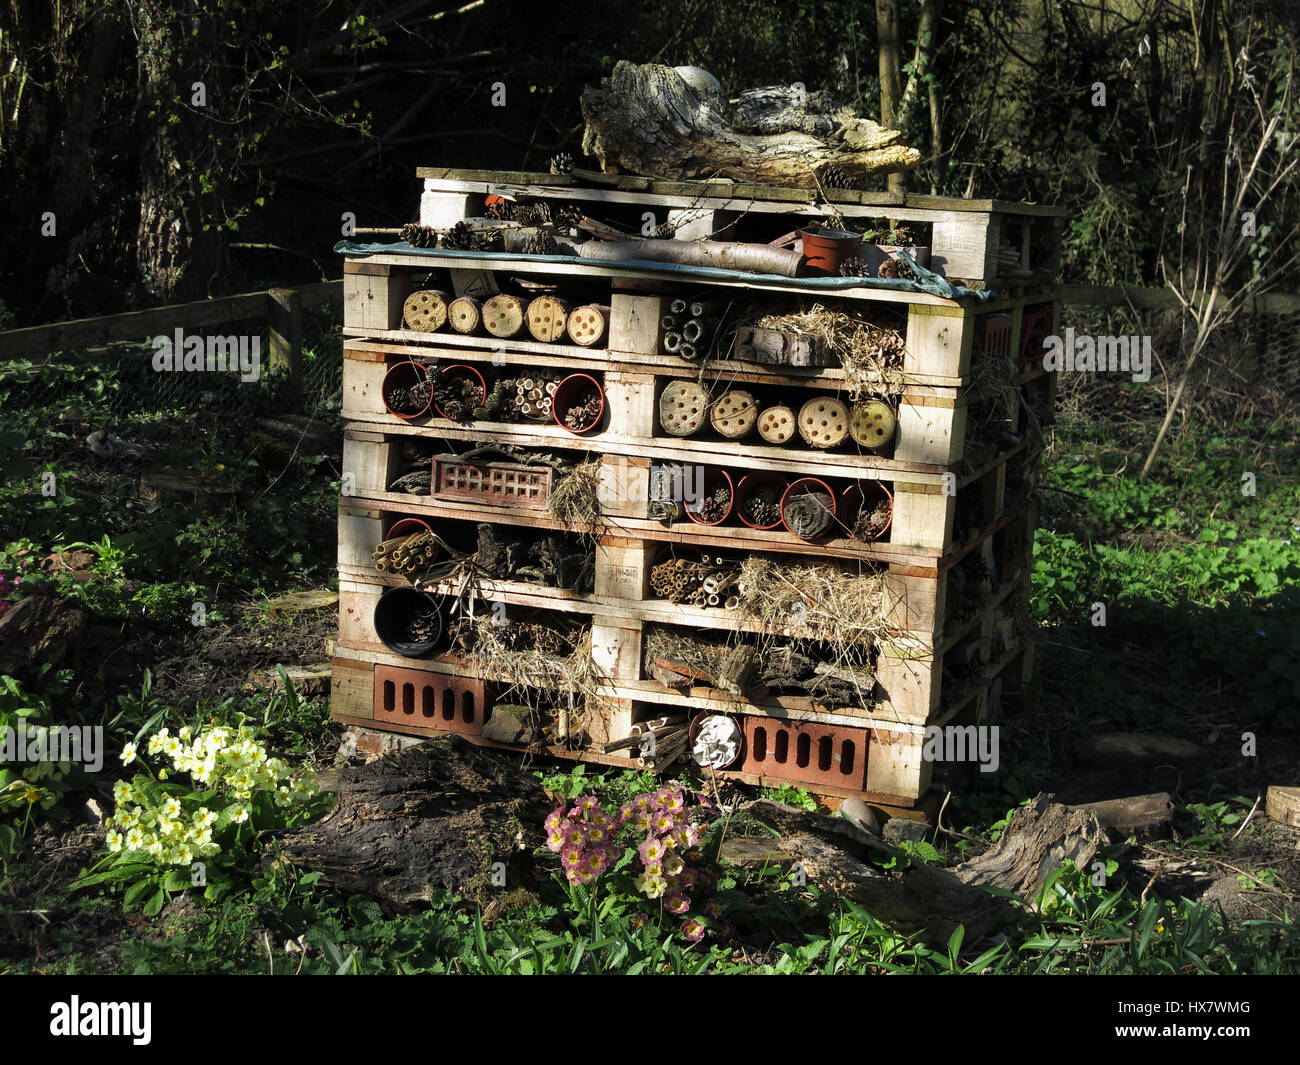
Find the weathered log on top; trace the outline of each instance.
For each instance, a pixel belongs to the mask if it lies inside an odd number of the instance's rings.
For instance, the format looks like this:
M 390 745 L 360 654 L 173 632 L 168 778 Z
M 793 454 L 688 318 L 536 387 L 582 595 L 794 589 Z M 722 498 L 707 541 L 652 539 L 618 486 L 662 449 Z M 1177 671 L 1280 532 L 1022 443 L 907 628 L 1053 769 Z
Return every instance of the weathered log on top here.
M 817 189 L 817 172 L 832 165 L 851 178 L 908 170 L 918 166 L 921 153 L 902 144 L 900 131 L 886 129 L 845 109 L 809 113 L 806 102 L 800 109 L 780 90 L 761 90 L 748 92 L 734 114 L 720 95 L 701 83 L 692 84 L 674 68 L 655 64 L 637 65 L 622 60 L 599 88 L 586 87 L 580 103 L 586 124 L 583 150 L 599 159 L 602 167 L 664 178 L 721 177 L 798 188 Z M 765 131 L 750 134 L 739 129 Z

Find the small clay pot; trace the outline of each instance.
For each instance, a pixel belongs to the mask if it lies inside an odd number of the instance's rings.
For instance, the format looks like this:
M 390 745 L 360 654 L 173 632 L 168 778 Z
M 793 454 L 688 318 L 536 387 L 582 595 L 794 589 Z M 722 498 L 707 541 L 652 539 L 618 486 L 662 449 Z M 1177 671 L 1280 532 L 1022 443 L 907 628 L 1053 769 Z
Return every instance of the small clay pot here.
M 780 512 L 780 501 L 789 485 L 789 479 L 775 473 L 767 472 L 747 474 L 741 478 L 736 491 L 735 511 L 742 523 L 751 528 L 759 530 L 769 530 L 779 527 L 782 523 Z M 766 488 L 774 490 L 777 507 L 777 519 L 769 524 L 757 524 L 747 517 L 744 504 L 752 495 Z
M 801 272 L 814 276 L 839 276 L 840 264 L 857 255 L 862 241 L 861 234 L 830 230 L 815 232 L 806 230 L 801 232 L 805 262 Z
M 483 407 L 487 397 L 487 390 L 485 381 L 482 375 L 475 367 L 462 364 L 452 364 L 439 368 L 439 377 L 450 376 L 470 377 L 477 382 L 480 393 L 479 401 L 475 406 Z M 440 417 L 447 418 L 446 414 L 434 402 L 434 407 Z
M 691 521 L 702 526 L 714 526 L 726 521 L 734 510 L 736 499 L 735 485 L 731 477 L 725 470 L 714 468 L 706 468 L 701 479 L 704 499 L 710 498 L 718 488 L 725 485 L 730 495 L 730 501 L 725 513 L 715 520 L 709 522 L 698 514 L 704 500 L 685 502 L 683 508 Z
M 381 385 L 381 398 L 385 408 L 389 413 L 404 420 L 411 420 L 425 416 L 432 405 L 432 388 L 427 403 L 419 410 L 414 412 L 400 411 L 392 406 L 393 392 L 398 388 L 409 388 L 427 379 L 427 369 L 424 364 L 412 361 L 405 361 L 394 364 L 386 372 Z
M 817 543 L 830 539 L 837 534 L 838 526 L 836 519 L 837 503 L 835 493 L 825 482 L 816 478 L 806 477 L 792 482 L 781 499 L 782 522 L 786 529 L 806 542 Z M 792 527 L 790 519 L 792 502 L 804 496 L 818 496 L 824 509 L 829 511 L 829 518 L 821 528 L 801 533 Z
M 603 389 L 596 379 L 586 374 L 571 374 L 559 382 L 552 397 L 552 415 L 556 423 L 562 428 L 576 436 L 590 431 L 599 425 L 605 410 L 605 398 Z M 595 416 L 589 419 L 587 423 L 576 428 L 569 426 L 564 420 L 565 414 L 572 408 L 577 406 L 583 394 L 594 390 L 599 398 L 599 406 Z
M 852 531 L 864 505 L 874 507 L 881 496 L 888 502 L 889 516 L 883 528 L 866 542 L 882 540 L 892 524 L 893 506 L 893 496 L 881 482 L 868 481 L 855 483 L 845 488 L 840 497 L 840 512 L 849 536 L 855 539 L 860 539 Z

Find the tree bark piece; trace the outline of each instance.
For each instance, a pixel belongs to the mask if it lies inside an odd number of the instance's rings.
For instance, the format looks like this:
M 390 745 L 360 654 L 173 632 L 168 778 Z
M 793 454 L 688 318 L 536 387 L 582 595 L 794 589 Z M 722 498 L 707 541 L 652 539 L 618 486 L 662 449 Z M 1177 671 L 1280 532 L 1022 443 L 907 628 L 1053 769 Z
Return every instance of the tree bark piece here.
M 524 306 L 520 298 L 507 294 L 499 294 L 488 299 L 482 308 L 482 317 L 484 326 L 490 334 L 499 338 L 506 339 L 519 335 L 524 326 Z
M 78 662 L 87 619 L 85 612 L 70 603 L 37 593 L 29 595 L 0 615 L 0 672 L 28 682 L 36 678 L 43 665 L 55 669 Z
M 741 181 L 811 189 L 817 188 L 816 171 L 833 164 L 851 178 L 911 169 L 920 163 L 920 152 L 901 144 L 902 134 L 857 117 L 846 109 L 803 110 L 803 116 L 789 113 L 794 102 L 779 90 L 751 91 L 735 113 L 730 113 L 721 94 L 691 83 L 674 68 L 653 64 L 639 65 L 621 60 L 599 88 L 587 87 L 580 103 L 585 123 L 583 152 L 598 158 L 606 172 L 613 167 L 661 178 L 723 177 Z M 764 133 L 741 132 L 762 129 Z
M 1149 794 L 1089 803 L 1070 807 L 1074 810 L 1092 814 L 1103 828 L 1113 829 L 1124 835 L 1140 833 L 1148 837 L 1170 824 L 1174 807 L 1170 796 L 1166 791 Z
M 389 913 L 415 912 L 427 906 L 435 887 L 451 890 L 485 906 L 501 888 L 492 886 L 493 863 L 503 862 L 506 888 L 526 883 L 530 852 L 543 832 L 542 822 L 551 808 L 531 775 L 451 734 L 390 754 L 365 766 L 343 769 L 338 780 L 339 805 L 322 821 L 287 832 L 279 838 L 281 860 L 306 870 L 320 870 L 339 891 L 370 895 Z

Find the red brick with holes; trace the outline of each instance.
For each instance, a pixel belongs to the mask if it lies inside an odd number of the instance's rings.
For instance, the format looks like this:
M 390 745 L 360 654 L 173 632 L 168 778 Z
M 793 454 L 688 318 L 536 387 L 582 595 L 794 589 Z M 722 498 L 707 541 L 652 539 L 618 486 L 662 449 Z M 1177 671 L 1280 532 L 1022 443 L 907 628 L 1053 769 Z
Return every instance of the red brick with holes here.
M 389 722 L 410 726 L 477 735 L 481 734 L 487 710 L 486 683 L 481 679 L 460 677 L 385 665 L 376 665 L 374 673 L 374 719 L 378 722 Z
M 832 785 L 859 790 L 865 788 L 866 762 L 871 733 L 863 728 L 839 728 L 823 724 L 746 716 L 742 723 L 745 739 L 745 751 L 740 770 L 758 775 L 816 785 Z

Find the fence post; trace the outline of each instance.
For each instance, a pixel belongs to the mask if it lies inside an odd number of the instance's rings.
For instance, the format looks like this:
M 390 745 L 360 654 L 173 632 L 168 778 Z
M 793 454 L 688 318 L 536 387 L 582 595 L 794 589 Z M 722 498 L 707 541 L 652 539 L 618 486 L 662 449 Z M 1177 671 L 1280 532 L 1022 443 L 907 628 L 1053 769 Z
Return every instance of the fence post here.
M 300 394 L 302 383 L 301 350 L 302 336 L 302 295 L 298 290 L 274 288 L 268 291 L 269 355 L 271 372 L 286 372 L 289 379 L 289 389 L 295 398 Z

